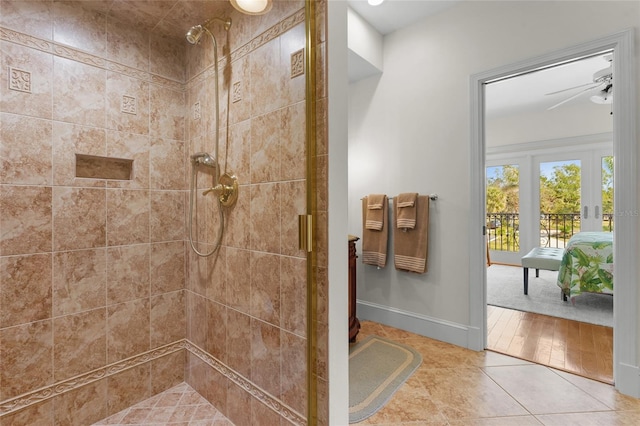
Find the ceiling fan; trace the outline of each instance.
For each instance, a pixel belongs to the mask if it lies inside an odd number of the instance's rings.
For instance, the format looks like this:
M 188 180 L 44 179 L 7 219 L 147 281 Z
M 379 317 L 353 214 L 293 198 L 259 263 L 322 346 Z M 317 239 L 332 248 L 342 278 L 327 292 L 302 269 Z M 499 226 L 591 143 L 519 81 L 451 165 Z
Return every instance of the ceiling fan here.
M 611 104 L 613 97 L 613 75 L 611 63 L 613 58 L 611 54 L 603 56 L 603 59 L 609 62 L 609 66 L 594 73 L 592 82 L 553 92 L 545 94 L 548 95 L 552 95 L 585 87 L 584 89 L 563 100 L 548 108 L 547 110 L 552 110 L 570 101 L 590 92 L 595 92 L 590 99 L 592 102 L 600 104 Z

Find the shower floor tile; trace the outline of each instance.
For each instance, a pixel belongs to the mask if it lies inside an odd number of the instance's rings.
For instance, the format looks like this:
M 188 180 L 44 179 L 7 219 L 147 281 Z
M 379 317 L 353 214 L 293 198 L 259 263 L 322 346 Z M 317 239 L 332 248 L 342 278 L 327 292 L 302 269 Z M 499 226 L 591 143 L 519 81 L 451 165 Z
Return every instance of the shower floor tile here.
M 213 426 L 232 426 L 234 424 L 185 382 L 100 421 L 93 425 L 101 425 L 150 425 Z

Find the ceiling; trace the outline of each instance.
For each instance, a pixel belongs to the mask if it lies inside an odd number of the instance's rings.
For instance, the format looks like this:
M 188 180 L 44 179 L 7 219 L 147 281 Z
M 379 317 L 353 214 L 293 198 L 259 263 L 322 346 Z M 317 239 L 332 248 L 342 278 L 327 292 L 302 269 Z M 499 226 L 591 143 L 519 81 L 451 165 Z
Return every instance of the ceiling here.
M 381 4 L 377 6 L 372 6 L 368 4 L 367 0 L 347 0 L 348 6 L 375 28 L 383 35 L 385 35 L 414 23 L 428 16 L 433 15 L 457 4 L 462 0 L 447 0 L 443 1 L 433 0 L 386 0 Z
M 225 10 L 227 15 L 231 7 L 227 0 L 102 0 L 74 0 L 67 3 L 79 4 L 86 9 L 94 10 L 135 26 L 175 37 L 182 37 L 191 26 L 200 22 L 207 17 L 224 15 Z

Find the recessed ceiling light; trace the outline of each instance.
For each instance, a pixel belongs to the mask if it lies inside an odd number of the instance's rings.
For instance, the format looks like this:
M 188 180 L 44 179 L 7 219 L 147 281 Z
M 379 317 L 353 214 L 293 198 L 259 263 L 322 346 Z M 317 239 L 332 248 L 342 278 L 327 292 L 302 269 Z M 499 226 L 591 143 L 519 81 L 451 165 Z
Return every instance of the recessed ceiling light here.
M 368 0 L 368 4 L 372 6 L 376 6 L 381 4 L 385 1 L 383 0 Z

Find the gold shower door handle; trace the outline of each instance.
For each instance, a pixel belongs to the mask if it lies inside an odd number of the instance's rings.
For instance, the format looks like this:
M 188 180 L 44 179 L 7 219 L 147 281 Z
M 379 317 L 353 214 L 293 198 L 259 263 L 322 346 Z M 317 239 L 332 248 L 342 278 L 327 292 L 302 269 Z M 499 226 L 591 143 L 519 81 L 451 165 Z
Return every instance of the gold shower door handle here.
M 304 250 L 308 252 L 312 252 L 313 231 L 312 220 L 312 215 L 299 215 L 299 249 Z

